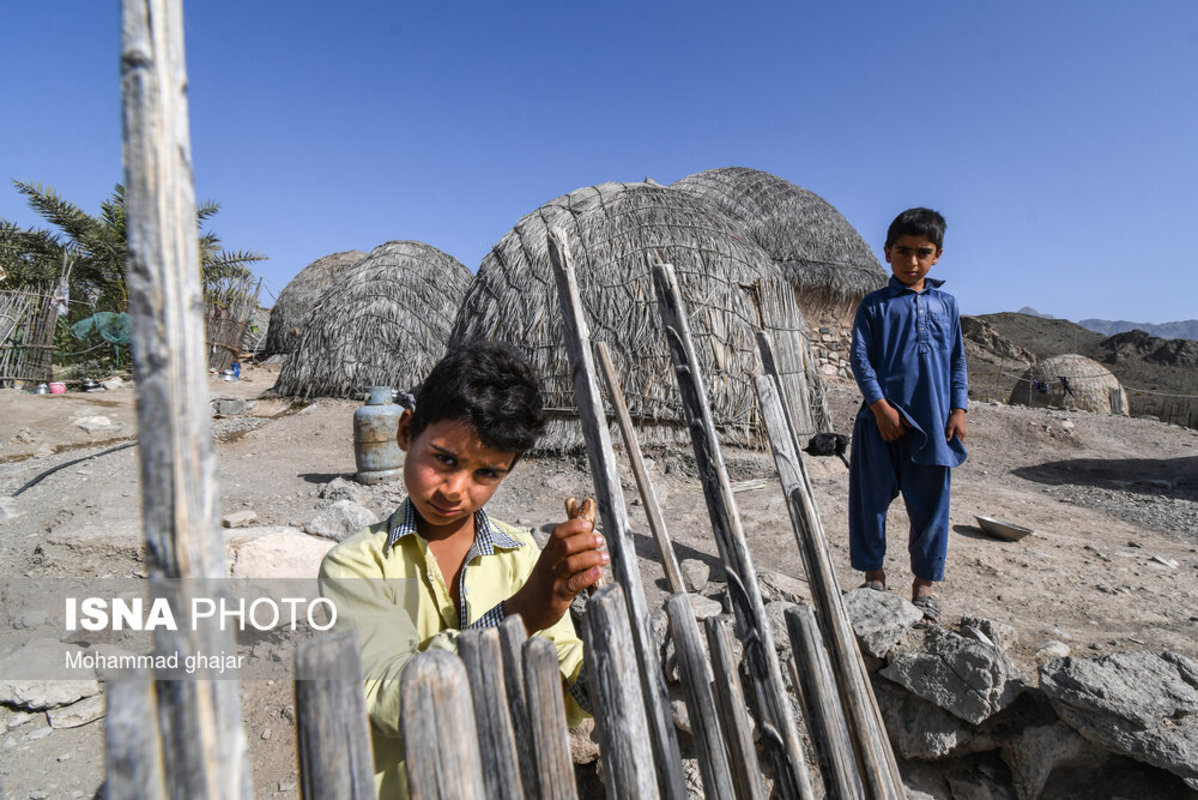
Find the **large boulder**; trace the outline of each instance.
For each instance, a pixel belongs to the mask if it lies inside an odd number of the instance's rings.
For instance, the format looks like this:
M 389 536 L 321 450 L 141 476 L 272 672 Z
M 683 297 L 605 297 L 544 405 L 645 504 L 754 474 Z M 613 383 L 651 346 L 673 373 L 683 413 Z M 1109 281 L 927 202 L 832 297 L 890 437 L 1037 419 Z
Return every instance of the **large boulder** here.
M 882 675 L 965 721 L 978 724 L 1013 702 L 1025 686 L 1026 677 L 1000 648 L 933 627 L 922 650 L 899 652 L 888 665 L 881 670 Z
M 1041 666 L 1040 684 L 1060 717 L 1089 740 L 1111 750 L 1168 770 L 1188 780 L 1198 779 L 1198 661 L 1172 652 L 1156 654 L 1134 651 L 1112 654 L 1094 659 L 1069 657 Z

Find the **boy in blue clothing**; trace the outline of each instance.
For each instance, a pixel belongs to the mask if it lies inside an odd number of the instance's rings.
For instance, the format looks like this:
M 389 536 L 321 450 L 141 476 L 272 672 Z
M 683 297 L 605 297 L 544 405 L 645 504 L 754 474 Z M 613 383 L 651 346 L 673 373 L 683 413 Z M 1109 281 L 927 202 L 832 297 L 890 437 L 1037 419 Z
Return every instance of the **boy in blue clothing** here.
M 885 591 L 886 515 L 891 502 L 902 493 L 910 524 L 908 549 L 913 576 L 912 602 L 923 611 L 925 623 L 938 624 L 941 612 L 932 584 L 943 579 L 948 536 L 951 469 L 964 461 L 968 383 L 958 308 L 954 298 L 939 288 L 944 281 L 926 277 L 942 255 L 945 220 L 937 211 L 914 207 L 899 214 L 889 227 L 883 252 L 894 273 L 887 286 L 864 297 L 855 316 L 850 363 L 865 401 L 855 420 L 850 466 L 849 536 L 852 567 L 865 572 L 865 586 Z

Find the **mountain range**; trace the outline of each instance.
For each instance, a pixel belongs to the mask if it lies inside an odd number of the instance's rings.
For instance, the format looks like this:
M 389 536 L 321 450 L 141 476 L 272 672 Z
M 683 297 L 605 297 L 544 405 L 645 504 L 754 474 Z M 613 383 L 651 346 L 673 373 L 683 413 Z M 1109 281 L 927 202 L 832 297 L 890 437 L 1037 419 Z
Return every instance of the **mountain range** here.
M 1091 318 L 1077 321 L 1076 324 L 1086 329 L 1109 337 L 1116 334 L 1138 329 L 1144 331 L 1152 336 L 1163 339 L 1185 339 L 1198 340 L 1198 319 L 1160 323 L 1149 323 Z M 1024 306 L 1017 313 L 1039 317 L 1043 319 L 1058 319 L 1052 315 L 1039 312 L 1033 308 Z

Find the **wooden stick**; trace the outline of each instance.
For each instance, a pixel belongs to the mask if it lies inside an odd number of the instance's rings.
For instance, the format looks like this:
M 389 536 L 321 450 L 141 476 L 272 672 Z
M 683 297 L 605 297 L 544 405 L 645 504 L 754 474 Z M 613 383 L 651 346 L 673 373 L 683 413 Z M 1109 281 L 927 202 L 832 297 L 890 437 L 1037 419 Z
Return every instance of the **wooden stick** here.
M 104 796 L 110 800 L 166 800 L 162 752 L 157 719 L 157 703 L 152 677 L 146 673 L 139 673 L 109 683 L 106 696 L 107 706 L 104 724 L 105 756 Z
M 512 722 L 508 706 L 499 631 L 497 627 L 462 631 L 458 641 L 459 654 L 465 666 L 469 677 L 476 725 L 478 729 L 479 745 L 488 797 L 503 800 L 521 800 L 525 795 L 522 783 Z
M 876 798 L 905 797 L 901 777 L 852 627 L 844 607 L 840 588 L 812 496 L 800 465 L 802 458 L 796 447 L 793 431 L 786 424 L 784 406 L 773 375 L 756 378 L 756 386 L 788 509 L 812 592 L 813 602 L 838 682 L 842 706 L 851 725 L 861 776 L 868 796 Z
M 122 7 L 122 89 L 127 198 L 128 275 L 138 430 L 143 432 L 139 448 L 143 517 L 152 595 L 168 597 L 177 618 L 190 618 L 191 598 L 201 592 L 208 597 L 227 595 L 221 586 L 200 581 L 176 581 L 177 592 L 164 586 L 164 578 L 223 579 L 226 574 L 224 542 L 218 524 L 214 461 L 212 451 L 195 204 L 190 151 L 182 7 L 180 0 L 124 0 Z M 241 726 L 238 681 L 225 673 L 221 680 L 205 679 L 206 669 L 184 681 L 162 681 L 158 688 L 165 768 L 171 796 L 249 799 L 252 785 L 246 742 Z M 214 624 L 156 637 L 158 653 L 180 657 L 237 652 L 233 634 Z
M 596 729 L 603 755 L 601 762 L 608 797 L 650 800 L 660 797 L 646 707 L 642 693 L 638 691 L 638 653 L 635 647 L 621 585 L 614 583 L 600 590 L 590 598 L 582 625 L 590 693 L 595 712 Z
M 620 384 L 605 342 L 596 342 L 594 346 L 626 448 L 638 490 L 644 505 L 649 526 L 657 546 L 659 557 L 671 593 L 678 593 L 686 590 L 655 491 L 649 478 Z
M 332 800 L 368 800 L 376 796 L 367 711 L 362 686 L 361 665 L 356 633 L 352 630 L 315 637 L 298 648 L 295 657 L 297 679 L 295 683 L 297 742 L 302 796 L 306 798 L 328 798 Z
M 542 800 L 577 800 L 577 791 L 567 729 L 560 668 L 555 648 L 551 642 L 541 637 L 532 637 L 523 646 L 524 673 L 527 685 L 532 748 L 535 755 L 534 769 L 538 772 L 537 784 L 541 788 L 537 794 L 529 793 L 529 797 L 538 797 Z
M 700 366 L 696 356 L 677 279 L 671 264 L 657 263 L 652 270 L 666 340 L 670 350 L 692 438 L 692 442 L 717 545 L 727 574 L 730 599 L 744 638 L 745 655 L 753 685 L 763 743 L 769 755 L 782 797 L 811 798 L 810 780 L 795 723 L 782 680 L 769 621 L 765 615 L 762 598 L 712 419 Z
M 680 670 L 684 694 L 689 713 L 695 752 L 707 797 L 718 798 L 731 798 L 733 794 L 731 775 L 720 724 L 718 711 L 711 687 L 711 670 L 701 644 L 698 628 L 688 596 L 684 591 L 673 595 L 666 603 L 670 629 Z
M 521 771 L 522 784 L 528 796 L 537 797 L 541 794 L 538 783 L 539 779 L 537 770 L 525 688 L 526 681 L 524 664 L 523 647 L 528 638 L 522 619 L 519 615 L 512 615 L 505 618 L 500 627 L 500 641 L 505 677 L 505 687 L 517 750 L 517 756 Z
M 794 659 L 795 684 L 804 703 L 805 718 L 818 756 L 828 797 L 838 800 L 848 800 L 865 796 L 847 723 L 841 705 L 835 677 L 812 607 L 805 604 L 787 609 L 785 613 Z
M 720 710 L 721 726 L 725 736 L 736 800 L 763 800 L 766 796 L 747 711 L 747 706 L 733 652 L 732 635 L 727 622 L 719 617 L 712 616 L 704 620 L 714 678 L 713 685 Z
M 414 656 L 406 666 L 401 677 L 402 729 L 409 793 L 412 800 L 485 800 L 486 791 L 466 669 L 459 657 L 447 651 L 429 650 Z
M 574 387 L 598 503 L 615 578 L 624 589 L 632 634 L 640 669 L 640 682 L 663 796 L 672 800 L 685 800 L 686 791 L 681 769 L 681 758 L 656 643 L 652 635 L 648 610 L 607 424 L 592 358 L 589 328 L 582 306 L 564 231 L 556 226 L 548 233 L 548 249 L 555 276 L 564 324 L 565 342 L 573 374 Z

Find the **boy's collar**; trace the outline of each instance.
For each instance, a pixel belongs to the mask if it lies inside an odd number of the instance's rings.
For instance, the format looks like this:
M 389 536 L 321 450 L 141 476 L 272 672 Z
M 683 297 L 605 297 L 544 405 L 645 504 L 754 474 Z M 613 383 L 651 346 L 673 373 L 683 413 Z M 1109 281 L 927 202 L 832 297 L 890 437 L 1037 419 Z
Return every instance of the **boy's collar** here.
M 471 549 L 473 555 L 493 555 L 496 547 L 504 549 L 520 548 L 524 544 L 507 534 L 490 520 L 484 509 L 480 509 L 474 513 L 475 539 Z M 397 541 L 405 536 L 418 533 L 417 523 L 418 515 L 409 497 L 393 513 L 388 524 L 389 536 L 382 550 L 385 557 Z
M 905 292 L 915 293 L 912 289 L 892 275 L 889 280 L 888 287 L 892 296 L 897 296 Z M 938 289 L 945 281 L 945 279 L 941 279 L 925 277 L 925 292 L 930 289 Z

